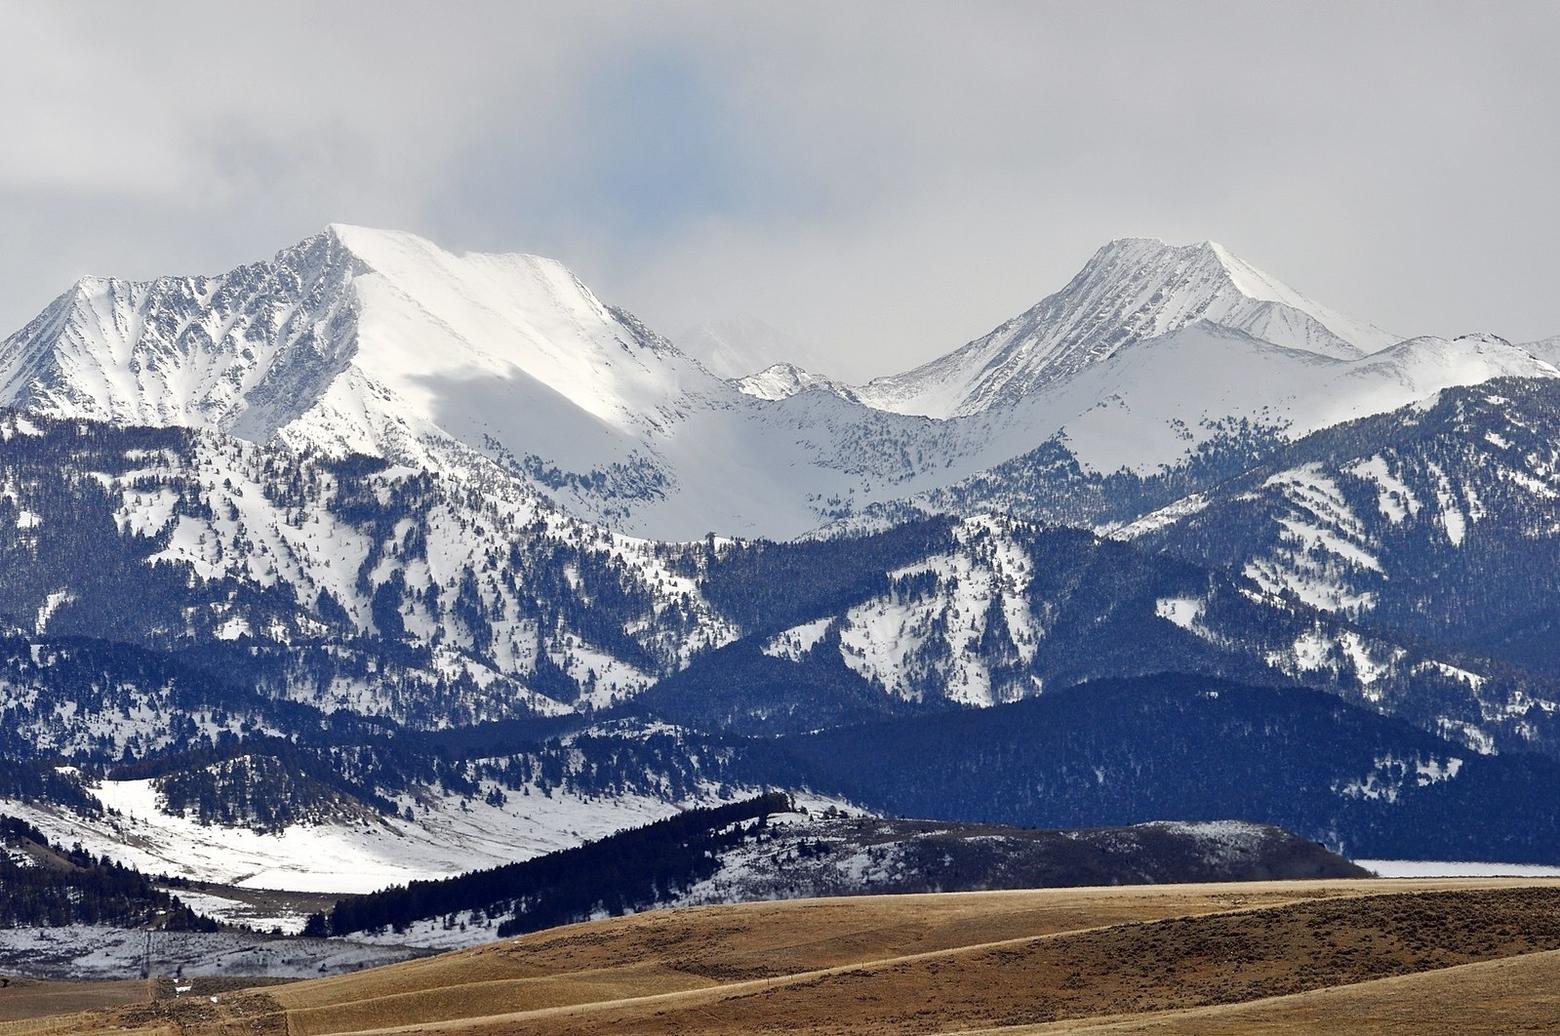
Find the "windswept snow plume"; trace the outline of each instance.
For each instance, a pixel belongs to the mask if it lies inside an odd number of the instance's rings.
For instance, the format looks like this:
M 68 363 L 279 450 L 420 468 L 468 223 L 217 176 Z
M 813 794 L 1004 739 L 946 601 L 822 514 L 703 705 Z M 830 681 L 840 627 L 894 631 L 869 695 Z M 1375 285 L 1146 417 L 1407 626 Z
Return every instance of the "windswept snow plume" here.
M 733 318 L 708 321 L 686 330 L 675 339 L 678 348 L 699 361 L 713 373 L 728 379 L 739 379 L 776 365 L 797 365 L 814 369 L 827 368 L 828 356 L 823 350 L 802 342 L 751 315 L 741 315 Z

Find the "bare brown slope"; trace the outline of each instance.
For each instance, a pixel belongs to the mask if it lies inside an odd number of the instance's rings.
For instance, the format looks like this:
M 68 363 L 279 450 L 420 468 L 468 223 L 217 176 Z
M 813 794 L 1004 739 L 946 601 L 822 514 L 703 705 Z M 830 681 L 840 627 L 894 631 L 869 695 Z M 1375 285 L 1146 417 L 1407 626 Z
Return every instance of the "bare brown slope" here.
M 469 1036 L 529 1033 L 914 1033 L 1081 1020 L 1258 999 L 1560 947 L 1560 889 L 1554 881 L 1465 880 L 1429 883 L 1367 881 L 1063 890 L 821 900 L 664 912 L 564 928 L 455 954 L 223 998 L 220 1017 L 126 1017 L 134 1011 L 78 1018 L 65 1031 L 90 1032 L 130 1023 L 150 1032 L 208 1033 L 228 1023 L 297 1035 L 392 1031 Z
M 22 1021 L 67 1011 L 78 1011 L 90 1008 L 117 1006 L 150 1000 L 152 991 L 151 985 L 147 980 L 135 979 L 112 981 L 56 981 L 25 978 L 9 978 L 0 990 L 0 1034 L 27 1031 Z M 9 1027 L 6 1023 L 19 1023 Z
M 458 1030 L 486 1036 L 529 1033 L 581 1036 L 611 1033 L 703 1034 L 758 1032 L 826 1034 L 867 1033 L 923 1033 L 1141 1012 L 1250 1000 L 1560 947 L 1560 890 L 1511 889 L 1393 895 L 1299 903 L 1253 911 L 1122 925 L 918 955 L 755 985 L 691 993 L 657 1003 L 631 1002 L 514 1015 Z M 452 1031 L 430 1026 L 405 1032 Z
M 358 974 L 296 984 L 272 992 L 290 1008 L 294 1031 L 302 1036 L 371 1023 L 382 1025 L 471 1017 L 477 1004 L 498 1013 L 693 990 L 755 980 L 774 980 L 826 968 L 1114 923 L 1292 901 L 1306 895 L 1345 894 L 1352 882 L 1330 884 L 1168 886 L 849 898 L 752 904 L 649 913 L 611 921 L 565 927 L 503 943 Z
M 1548 951 L 1251 1002 L 1194 1009 L 1127 1020 L 982 1030 L 986 1036 L 1041 1036 L 1062 1031 L 1102 1036 L 1137 1034 L 1205 1036 L 1276 1036 L 1300 1033 L 1348 1032 L 1368 1036 L 1463 1036 L 1470 1033 L 1532 1034 L 1560 1032 L 1560 952 Z

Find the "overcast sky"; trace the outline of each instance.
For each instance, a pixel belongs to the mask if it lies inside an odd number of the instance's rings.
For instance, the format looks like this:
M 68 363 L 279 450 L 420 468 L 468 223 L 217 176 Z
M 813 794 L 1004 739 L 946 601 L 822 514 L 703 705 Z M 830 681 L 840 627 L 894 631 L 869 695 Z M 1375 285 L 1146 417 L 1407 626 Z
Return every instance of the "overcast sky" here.
M 1316 299 L 1404 335 L 1489 329 L 1518 341 L 1560 333 L 1560 3 L 1198 3 L 696 4 L 86 3 L 0 0 L 0 335 L 22 324 L 80 275 L 215 272 L 271 253 L 334 220 L 412 230 L 454 249 L 530 251 L 564 259 L 601 295 L 671 335 L 700 320 L 749 313 L 835 356 L 834 374 L 854 378 L 906 368 L 975 337 L 1062 285 L 1103 240 L 1128 235 L 1217 240 Z

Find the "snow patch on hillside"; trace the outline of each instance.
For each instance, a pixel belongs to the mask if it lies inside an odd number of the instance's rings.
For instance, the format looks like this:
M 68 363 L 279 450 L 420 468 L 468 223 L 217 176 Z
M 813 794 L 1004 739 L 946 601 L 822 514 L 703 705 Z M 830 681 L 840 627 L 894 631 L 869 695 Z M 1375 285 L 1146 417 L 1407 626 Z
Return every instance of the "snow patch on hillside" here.
M 716 786 L 703 787 L 693 799 L 672 802 L 631 793 L 610 797 L 584 797 L 556 788 L 549 795 L 536 788 L 508 791 L 503 806 L 491 806 L 480 794 L 464 801 L 450 796 L 404 802 L 417 819 L 375 815 L 360 821 L 298 824 L 274 834 L 202 824 L 197 819 L 165 813 L 152 780 L 103 781 L 91 791 L 109 812 L 104 818 L 83 817 L 67 810 L 12 801 L 0 802 L 0 810 L 33 823 L 58 844 L 80 843 L 96 855 L 106 855 L 144 871 L 246 888 L 338 894 L 362 893 L 413 880 L 439 878 L 537 856 L 670 816 L 683 809 L 720 802 Z
M 1184 629 L 1195 630 L 1207 603 L 1200 598 L 1188 597 L 1158 598 L 1155 608 L 1156 615 Z
M 1385 458 L 1378 454 L 1354 465 L 1349 471 L 1356 476 L 1374 482 L 1378 488 L 1378 510 L 1393 524 L 1400 524 L 1407 516 L 1417 516 L 1422 504 L 1406 482 L 1392 473 Z
M 823 637 L 832 621 L 832 617 L 824 617 L 788 629 L 766 641 L 762 649 L 766 655 L 796 661 L 811 650 Z

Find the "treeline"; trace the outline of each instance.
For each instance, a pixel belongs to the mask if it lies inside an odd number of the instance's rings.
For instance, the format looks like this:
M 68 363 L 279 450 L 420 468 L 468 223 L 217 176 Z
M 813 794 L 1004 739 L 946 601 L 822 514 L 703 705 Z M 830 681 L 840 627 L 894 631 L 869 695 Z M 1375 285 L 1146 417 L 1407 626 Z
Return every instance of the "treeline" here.
M 193 912 L 176 898 L 154 886 L 144 874 L 104 857 L 97 859 L 77 845 L 67 850 L 50 844 L 42 831 L 16 818 L 0 816 L 0 928 L 93 924 L 132 928 L 155 923 L 161 928 L 184 931 L 216 931 L 218 924 Z
M 402 730 L 335 744 L 295 742 L 275 736 L 219 737 L 216 744 L 193 751 L 162 753 L 109 768 L 111 779 L 154 779 L 170 810 L 204 822 L 274 832 L 296 822 L 360 814 L 366 810 L 413 819 L 414 810 L 396 804 L 395 797 L 434 789 L 440 796 L 501 806 L 513 796 L 568 794 L 587 798 L 642 795 L 672 802 L 694 798 L 713 785 L 725 799 L 740 787 L 794 784 L 788 768 L 775 769 L 770 758 L 755 766 L 745 742 L 723 736 L 670 729 L 644 731 L 632 726 L 620 732 L 608 724 L 586 732 L 527 745 L 527 730 L 500 728 L 467 738 L 460 730 L 442 736 Z
M 402 930 L 415 921 L 470 911 L 485 911 L 489 917 L 512 915 L 499 926 L 498 935 L 507 936 L 583 920 L 600 913 L 617 915 L 654 905 L 716 872 L 719 853 L 744 837 L 734 826 L 751 820 L 763 824 L 771 814 L 795 809 L 788 794 L 773 793 L 718 807 L 694 809 L 648 825 L 537 858 L 439 880 L 419 881 L 337 903 L 330 912 L 311 915 L 304 934 L 337 935 L 390 928 Z
M 83 815 L 94 816 L 102 814 L 101 804 L 84 789 L 80 778 L 75 774 L 61 770 L 44 761 L 0 757 L 0 798 L 31 802 L 42 802 L 66 806 Z

